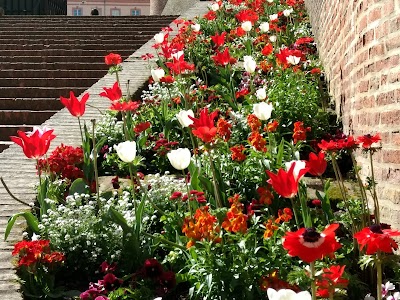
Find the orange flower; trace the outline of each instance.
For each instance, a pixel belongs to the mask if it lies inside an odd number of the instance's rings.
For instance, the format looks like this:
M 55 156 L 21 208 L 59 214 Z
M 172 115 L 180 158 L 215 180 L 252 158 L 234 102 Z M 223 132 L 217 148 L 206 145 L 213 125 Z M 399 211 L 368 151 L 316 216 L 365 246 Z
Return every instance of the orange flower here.
M 233 232 L 238 232 L 245 233 L 247 230 L 247 215 L 243 214 L 243 204 L 239 201 L 240 195 L 236 194 L 228 199 L 231 204 L 231 208 L 229 209 L 223 222 L 221 225 L 225 230 Z
M 304 126 L 303 122 L 299 121 L 298 121 L 294 123 L 294 127 L 293 140 L 295 144 L 299 141 L 302 140 L 306 140 L 306 133 L 310 131 L 311 131 L 311 129 L 310 127 L 304 128 Z
M 245 147 L 242 145 L 236 145 L 230 148 L 231 153 L 231 157 L 234 162 L 235 160 L 239 162 L 243 161 L 246 159 L 246 155 L 243 152 L 245 151 Z
M 283 211 L 280 209 L 278 211 L 278 217 L 275 221 L 276 223 L 285 222 L 289 222 L 293 217 L 293 213 L 291 209 L 289 208 L 284 208 Z
M 266 141 L 261 135 L 261 134 L 255 131 L 253 131 L 249 137 L 248 140 L 251 145 L 257 150 L 259 151 L 266 152 L 267 150 L 266 145 Z
M 231 135 L 231 132 L 232 124 L 228 123 L 225 119 L 221 118 L 217 121 L 217 133 L 220 137 L 224 139 L 225 142 L 229 140 Z
M 277 128 L 279 125 L 279 123 L 275 120 L 273 121 L 268 123 L 266 130 L 268 132 L 275 132 Z
M 261 121 L 253 114 L 249 114 L 247 118 L 247 122 L 252 131 L 257 131 L 259 130 L 261 126 Z
M 257 189 L 257 193 L 258 193 L 260 198 L 259 199 L 259 203 L 261 204 L 268 205 L 272 205 L 273 195 L 270 189 L 265 187 L 258 187 Z
M 279 228 L 272 220 L 273 219 L 268 219 L 267 223 L 265 225 L 266 229 L 264 233 L 264 239 L 267 239 L 273 236 L 274 232 Z

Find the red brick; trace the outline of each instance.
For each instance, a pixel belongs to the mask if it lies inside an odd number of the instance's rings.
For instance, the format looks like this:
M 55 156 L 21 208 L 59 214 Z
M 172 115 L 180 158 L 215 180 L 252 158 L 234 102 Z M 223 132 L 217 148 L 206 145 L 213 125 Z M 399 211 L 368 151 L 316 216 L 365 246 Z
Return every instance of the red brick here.
M 400 150 L 396 149 L 397 150 L 390 150 L 382 149 L 381 152 L 385 163 L 398 164 L 400 164 Z
M 363 80 L 365 81 L 361 81 L 358 86 L 358 92 L 362 93 L 363 92 L 367 92 L 368 90 L 369 84 L 368 80 Z
M 400 110 L 395 110 L 391 111 L 383 112 L 381 114 L 381 125 L 396 125 L 396 126 L 400 125 Z
M 380 17 L 381 19 L 381 8 L 375 8 L 375 9 L 371 11 L 368 15 L 368 22 L 370 23 L 379 19 Z

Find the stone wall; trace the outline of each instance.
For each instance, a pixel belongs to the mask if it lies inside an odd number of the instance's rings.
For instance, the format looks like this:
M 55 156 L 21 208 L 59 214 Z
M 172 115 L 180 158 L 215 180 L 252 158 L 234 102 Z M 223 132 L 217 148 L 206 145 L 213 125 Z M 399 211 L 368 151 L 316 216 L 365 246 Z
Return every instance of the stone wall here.
M 310 17 L 319 52 L 329 83 L 330 94 L 335 102 L 337 111 L 342 116 L 345 132 L 356 135 L 381 132 L 383 149 L 376 154 L 374 165 L 376 179 L 379 183 L 378 193 L 382 207 L 383 221 L 389 222 L 394 226 L 400 229 L 400 85 L 400 0 L 305 0 Z M 360 152 L 357 159 L 363 166 L 362 172 L 365 177 L 370 174 L 367 157 Z

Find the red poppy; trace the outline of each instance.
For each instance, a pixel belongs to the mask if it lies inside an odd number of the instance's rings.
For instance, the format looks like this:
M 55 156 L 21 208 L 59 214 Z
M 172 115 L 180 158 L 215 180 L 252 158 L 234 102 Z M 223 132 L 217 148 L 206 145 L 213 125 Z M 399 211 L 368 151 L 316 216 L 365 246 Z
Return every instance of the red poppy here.
M 275 174 L 270 171 L 266 171 L 270 178 L 267 182 L 272 185 L 275 191 L 281 196 L 285 198 L 293 198 L 297 194 L 298 190 L 298 183 L 301 178 L 308 172 L 308 168 L 301 169 L 297 175 L 294 173 L 296 165 L 296 163 L 292 163 L 287 173 L 283 168 L 279 169 L 277 174 Z
M 336 151 L 346 149 L 352 149 L 357 147 L 359 143 L 359 142 L 355 140 L 352 136 L 351 136 L 344 138 L 340 139 L 327 141 L 321 139 L 321 143 L 318 143 L 318 146 L 321 150 L 326 151 Z
M 334 252 L 341 247 L 341 244 L 336 241 L 335 234 L 335 230 L 340 226 L 337 224 L 331 224 L 321 233 L 317 232 L 314 228 L 302 228 L 294 232 L 287 232 L 285 236 L 282 244 L 285 249 L 288 250 L 288 254 L 291 256 L 297 256 L 305 262 L 310 263 L 322 258 Z
M 270 54 L 273 52 L 274 48 L 273 50 L 273 45 L 269 43 L 265 45 L 261 51 L 261 54 L 265 56 L 271 55 Z
M 106 56 L 105 57 L 105 61 L 106 65 L 117 65 L 121 63 L 122 61 L 122 59 L 120 55 L 119 54 L 111 53 Z
M 71 90 L 70 92 L 70 98 L 65 98 L 61 96 L 60 99 L 61 103 L 68 109 L 72 116 L 78 117 L 82 116 L 85 112 L 85 107 L 86 103 L 89 98 L 89 94 L 87 93 L 83 95 L 81 99 L 77 98 Z
M 118 111 L 135 111 L 140 106 L 139 102 L 135 101 L 124 102 L 114 101 L 113 101 L 109 109 L 111 110 Z
M 229 49 L 227 48 L 225 48 L 223 52 L 221 52 L 218 50 L 215 51 L 216 55 L 212 56 L 212 58 L 217 66 L 225 66 L 229 64 L 233 64 L 236 63 L 237 60 L 234 58 L 230 56 Z
M 17 131 L 18 137 L 14 136 L 9 137 L 12 141 L 22 147 L 24 153 L 27 158 L 33 158 L 37 159 L 46 154 L 48 150 L 50 145 L 50 141 L 57 137 L 53 133 L 54 129 L 48 129 L 45 127 L 41 129 L 37 127 L 34 127 L 32 132 Z
M 311 152 L 309 155 L 309 159 L 306 163 L 306 166 L 309 168 L 308 173 L 315 176 L 321 176 L 325 171 L 327 167 L 327 162 L 325 159 L 325 153 L 321 151 L 317 154 Z
M 393 250 L 398 250 L 398 245 L 396 241 L 391 237 L 400 236 L 400 231 L 388 229 L 382 229 L 382 226 L 376 224 L 369 227 L 367 227 L 358 232 L 354 234 L 354 238 L 356 238 L 361 250 L 363 250 L 366 246 L 366 254 L 371 255 L 375 253 L 379 250 L 386 253 L 393 253 Z
M 373 136 L 369 134 L 361 136 L 357 138 L 357 142 L 361 144 L 364 149 L 368 149 L 372 147 L 370 146 L 375 143 L 378 143 L 381 139 L 379 133 L 378 133 L 374 136 Z
M 330 294 L 334 293 L 335 288 L 344 288 L 349 284 L 349 280 L 342 277 L 344 272 L 345 266 L 333 265 L 328 268 L 324 268 L 321 278 L 316 281 L 317 288 L 317 296 L 324 298 L 329 298 Z
M 221 34 L 216 33 L 213 37 L 212 35 L 211 38 L 216 48 L 220 47 L 221 46 L 225 43 L 225 38 L 227 34 L 226 32 L 222 32 Z
M 99 94 L 99 95 L 103 97 L 107 97 L 109 100 L 114 101 L 120 100 L 122 97 L 122 92 L 119 86 L 118 82 L 115 82 L 112 88 L 103 87 L 103 89 L 104 91 Z
M 148 121 L 144 122 L 143 122 L 136 125 L 134 129 L 135 133 L 138 134 L 142 132 L 151 127 L 151 123 Z
M 193 128 L 192 133 L 196 136 L 203 140 L 204 143 L 209 143 L 213 140 L 217 133 L 217 129 L 214 125 L 214 120 L 217 116 L 219 112 L 218 110 L 215 111 L 209 114 L 208 113 L 208 109 L 207 107 L 200 111 L 200 116 L 198 119 L 190 116 L 188 116 L 193 122 L 194 123 L 189 126 Z

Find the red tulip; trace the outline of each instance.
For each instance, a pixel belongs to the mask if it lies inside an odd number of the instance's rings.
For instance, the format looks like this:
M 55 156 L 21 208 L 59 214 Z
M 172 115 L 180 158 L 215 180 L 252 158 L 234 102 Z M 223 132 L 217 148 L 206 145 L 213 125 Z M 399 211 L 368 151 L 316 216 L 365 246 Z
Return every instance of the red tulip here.
M 325 160 L 325 156 L 324 152 L 320 151 L 317 156 L 316 154 L 311 152 L 309 155 L 309 159 L 306 163 L 306 166 L 309 168 L 308 173 L 315 176 L 321 176 L 325 171 L 327 167 L 327 161 Z
M 203 140 L 204 143 L 209 143 L 213 140 L 217 133 L 217 129 L 214 124 L 214 120 L 217 116 L 219 111 L 215 111 L 210 114 L 208 114 L 208 108 L 204 108 L 200 113 L 200 117 L 198 119 L 190 116 L 188 116 L 193 122 L 194 123 L 189 126 L 195 130 L 192 131 L 195 136 L 196 136 Z
M 293 198 L 297 194 L 298 190 L 298 183 L 302 176 L 308 172 L 308 168 L 304 168 L 300 170 L 296 170 L 297 174 L 295 172 L 296 163 L 292 163 L 288 171 L 287 172 L 281 168 L 279 169 L 277 174 L 275 174 L 270 171 L 266 171 L 270 178 L 267 182 L 272 185 L 275 191 L 280 195 L 285 198 Z
M 66 107 L 73 116 L 78 117 L 82 116 L 85 112 L 85 109 L 86 103 L 89 98 L 89 94 L 87 93 L 83 95 L 81 99 L 76 98 L 76 97 L 72 91 L 70 91 L 70 98 L 65 98 L 61 96 L 60 99 L 61 103 Z
M 134 102 L 134 101 L 125 102 L 113 101 L 109 109 L 111 110 L 118 111 L 134 111 L 138 109 L 140 105 L 141 104 L 137 101 Z
M 118 82 L 115 82 L 112 88 L 103 87 L 103 89 L 104 91 L 99 94 L 99 95 L 103 97 L 107 97 L 109 100 L 114 101 L 120 100 L 122 97 L 122 92 L 119 86 Z
M 119 54 L 111 53 L 106 56 L 105 57 L 105 61 L 106 65 L 117 65 L 121 63 L 122 61 L 122 59 L 120 55 Z
M 19 137 L 11 136 L 10 139 L 15 143 L 22 147 L 24 153 L 27 158 L 33 158 L 37 159 L 44 155 L 48 150 L 50 145 L 50 141 L 57 137 L 53 133 L 54 129 L 48 129 L 45 127 L 41 129 L 37 127 L 34 127 L 32 132 L 28 132 L 18 131 L 17 133 Z

